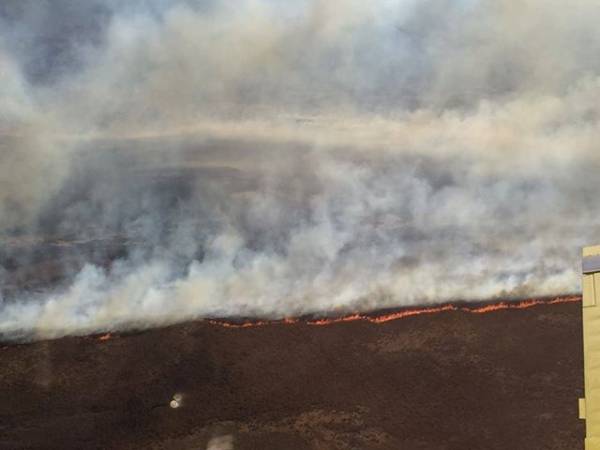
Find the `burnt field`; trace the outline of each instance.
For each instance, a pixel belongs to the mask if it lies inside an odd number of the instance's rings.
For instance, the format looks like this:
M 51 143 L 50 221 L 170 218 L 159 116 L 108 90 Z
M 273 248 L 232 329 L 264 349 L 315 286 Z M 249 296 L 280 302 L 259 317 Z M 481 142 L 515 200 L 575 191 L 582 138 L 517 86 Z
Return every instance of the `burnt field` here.
M 577 398 L 583 396 L 583 370 L 580 302 L 474 314 L 459 310 L 404 318 L 377 324 L 365 321 L 343 322 L 320 326 L 298 323 L 236 328 L 200 321 L 141 332 L 88 337 L 70 337 L 27 344 L 4 344 L 0 349 L 0 449 L 263 449 L 284 450 L 307 449 L 462 449 L 577 449 L 583 446 L 584 422 L 577 418 Z M 173 409 L 168 404 L 176 393 L 182 396 L 180 407 Z

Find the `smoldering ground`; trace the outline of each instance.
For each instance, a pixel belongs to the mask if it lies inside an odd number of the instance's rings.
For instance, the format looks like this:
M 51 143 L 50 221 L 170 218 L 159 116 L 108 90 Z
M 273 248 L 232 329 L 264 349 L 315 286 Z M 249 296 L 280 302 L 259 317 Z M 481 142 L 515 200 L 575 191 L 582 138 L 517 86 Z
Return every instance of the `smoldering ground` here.
M 562 294 L 578 290 L 578 248 L 595 240 L 600 227 L 596 196 L 599 190 L 597 153 L 599 73 L 597 58 L 600 36 L 595 25 L 600 12 L 595 2 L 580 0 L 568 6 L 537 1 L 383 2 L 242 2 L 232 6 L 220 2 L 132 1 L 125 6 L 112 1 L 8 2 L 0 8 L 0 109 L 0 227 L 2 234 L 0 331 L 5 335 L 55 335 L 136 326 L 156 325 L 205 316 L 282 316 L 398 306 L 438 301 Z M 61 268 L 44 283 L 19 283 L 15 274 L 52 254 Z

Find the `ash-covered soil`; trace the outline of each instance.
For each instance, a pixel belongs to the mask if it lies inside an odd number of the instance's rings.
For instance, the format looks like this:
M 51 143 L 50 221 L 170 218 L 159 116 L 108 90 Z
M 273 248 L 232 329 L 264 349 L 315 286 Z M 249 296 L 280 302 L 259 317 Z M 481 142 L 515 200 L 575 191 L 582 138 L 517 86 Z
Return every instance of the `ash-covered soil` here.
M 504 450 L 579 449 L 583 446 L 584 422 L 577 418 L 577 399 L 583 395 L 581 304 L 570 303 L 473 315 L 458 311 L 406 318 L 381 324 L 353 322 L 321 326 L 301 324 L 276 324 L 252 328 L 227 328 L 202 321 L 103 339 L 96 337 L 75 337 L 0 347 L 0 448 L 9 450 L 24 449 L 245 449 L 300 450 L 351 449 Z M 175 410 L 168 406 L 174 394 L 182 394 L 181 406 Z

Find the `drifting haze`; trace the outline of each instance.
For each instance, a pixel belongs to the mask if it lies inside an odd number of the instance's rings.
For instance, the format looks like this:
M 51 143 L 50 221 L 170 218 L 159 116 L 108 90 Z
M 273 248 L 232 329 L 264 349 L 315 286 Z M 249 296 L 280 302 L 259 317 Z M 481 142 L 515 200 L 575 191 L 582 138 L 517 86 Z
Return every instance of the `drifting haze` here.
M 63 0 L 50 2 L 32 0 L 0 4 L 0 234 L 4 241 L 0 263 L 0 334 L 46 336 L 167 323 L 206 316 L 281 316 L 410 305 L 416 303 L 558 294 L 579 290 L 578 247 L 597 241 L 600 234 L 598 156 L 600 75 L 600 5 L 591 0 L 563 3 L 537 0 L 389 1 L 243 1 L 239 2 L 146 0 L 128 2 Z M 75 248 L 62 264 L 60 281 L 41 289 L 10 289 L 13 273 L 40 257 L 34 250 L 22 250 L 27 239 L 52 239 Z M 105 249 L 117 239 L 123 248 L 112 253 Z

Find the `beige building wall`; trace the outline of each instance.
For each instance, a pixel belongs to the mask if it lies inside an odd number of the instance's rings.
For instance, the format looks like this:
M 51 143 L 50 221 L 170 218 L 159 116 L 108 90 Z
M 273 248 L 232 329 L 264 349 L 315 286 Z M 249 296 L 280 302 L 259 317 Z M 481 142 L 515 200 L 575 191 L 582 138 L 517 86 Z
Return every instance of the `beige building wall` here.
M 583 248 L 583 262 L 582 266 L 583 276 L 582 284 L 583 292 L 582 310 L 583 320 L 584 367 L 585 398 L 579 400 L 579 414 L 581 418 L 586 420 L 586 429 L 585 450 L 600 450 L 600 245 Z

